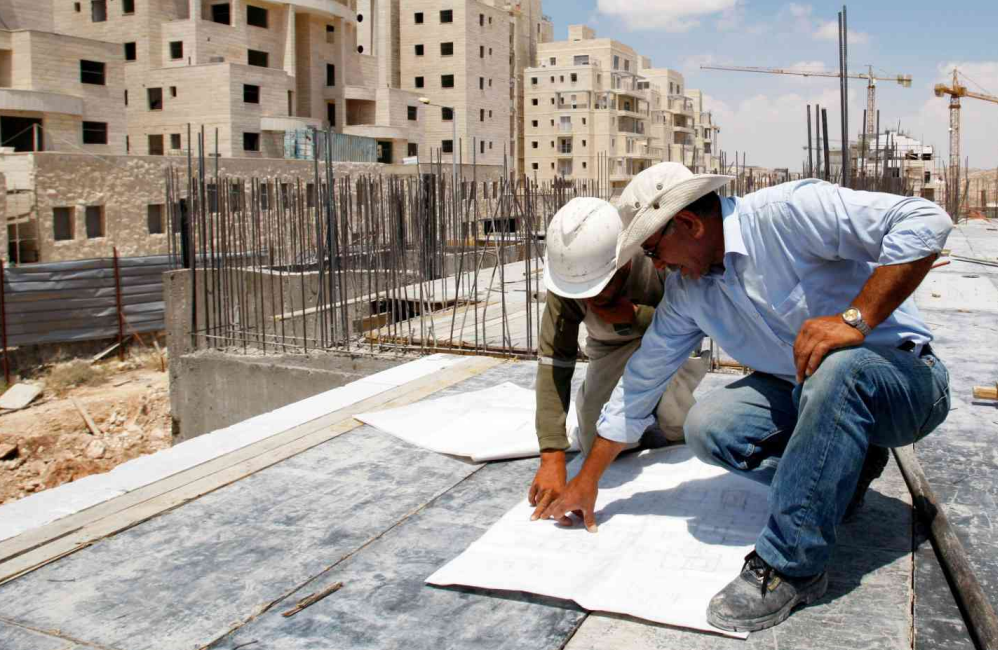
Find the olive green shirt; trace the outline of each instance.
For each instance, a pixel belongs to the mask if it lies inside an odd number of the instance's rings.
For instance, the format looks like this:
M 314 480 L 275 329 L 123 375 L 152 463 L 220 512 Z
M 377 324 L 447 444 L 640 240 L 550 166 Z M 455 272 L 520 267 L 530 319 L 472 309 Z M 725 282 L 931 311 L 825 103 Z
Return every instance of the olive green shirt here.
M 541 326 L 538 353 L 539 360 L 536 382 L 536 430 L 541 450 L 566 450 L 570 447 L 566 430 L 566 422 L 570 401 L 571 384 L 579 351 L 578 341 L 580 324 L 585 323 L 587 331 L 587 353 L 592 347 L 602 345 L 620 345 L 640 338 L 651 323 L 655 309 L 662 298 L 665 272 L 656 270 L 651 260 L 641 252 L 631 259 L 632 268 L 623 292 L 637 307 L 635 324 L 615 325 L 605 322 L 592 311 L 585 300 L 565 298 L 548 291 Z

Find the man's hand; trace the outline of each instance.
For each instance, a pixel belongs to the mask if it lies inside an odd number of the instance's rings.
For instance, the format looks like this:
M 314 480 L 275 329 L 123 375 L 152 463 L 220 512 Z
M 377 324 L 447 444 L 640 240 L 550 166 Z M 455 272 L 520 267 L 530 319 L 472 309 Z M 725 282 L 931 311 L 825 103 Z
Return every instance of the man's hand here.
M 603 303 L 595 299 L 591 299 L 587 301 L 590 308 L 605 322 L 611 324 L 631 324 L 635 323 L 636 307 L 627 297 L 619 297 L 615 301 L 608 303 Z
M 529 504 L 541 511 L 560 496 L 566 485 L 566 470 L 565 451 L 542 451 L 540 464 L 529 490 L 528 497 Z M 532 519 L 537 519 L 536 515 Z
M 556 519 L 560 525 L 569 526 L 574 524 L 568 513 L 573 513 L 582 519 L 588 531 L 592 533 L 598 532 L 594 512 L 596 500 L 598 493 L 598 481 L 594 481 L 580 474 L 569 482 L 562 494 L 543 510 L 539 506 L 535 511 L 532 519 Z
M 805 321 L 794 343 L 794 357 L 797 375 L 796 379 L 799 384 L 815 372 L 826 355 L 833 350 L 861 345 L 865 338 L 859 330 L 845 323 L 840 315 L 810 319 Z

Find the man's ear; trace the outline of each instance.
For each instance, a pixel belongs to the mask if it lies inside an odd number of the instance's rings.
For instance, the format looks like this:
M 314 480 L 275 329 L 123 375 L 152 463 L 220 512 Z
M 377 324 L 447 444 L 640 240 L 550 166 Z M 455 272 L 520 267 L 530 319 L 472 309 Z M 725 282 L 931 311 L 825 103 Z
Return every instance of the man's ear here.
M 675 215 L 673 219 L 677 222 L 677 226 L 685 228 L 692 239 L 699 239 L 704 235 L 705 227 L 702 219 L 697 215 L 691 211 L 687 210 L 682 210 Z

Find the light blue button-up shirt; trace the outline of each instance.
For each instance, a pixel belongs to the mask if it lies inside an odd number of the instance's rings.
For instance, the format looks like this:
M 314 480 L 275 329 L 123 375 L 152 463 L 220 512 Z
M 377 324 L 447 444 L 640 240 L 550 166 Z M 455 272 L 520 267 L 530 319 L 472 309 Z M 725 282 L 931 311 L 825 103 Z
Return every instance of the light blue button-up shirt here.
M 722 198 L 724 265 L 695 281 L 672 272 L 666 280 L 664 296 L 637 352 L 630 358 L 622 378 L 602 412 L 597 426 L 600 437 L 619 442 L 635 443 L 654 420 L 654 410 L 670 379 L 706 334 L 743 365 L 795 383 L 793 344 L 802 325 L 809 318 L 843 313 L 849 307 L 877 266 L 914 262 L 942 250 L 952 226 L 949 216 L 930 200 L 879 193 L 854 191 L 814 179 L 774 186 L 739 198 Z M 910 340 L 918 346 L 933 340 L 911 297 L 865 338 L 868 343 L 895 346 Z

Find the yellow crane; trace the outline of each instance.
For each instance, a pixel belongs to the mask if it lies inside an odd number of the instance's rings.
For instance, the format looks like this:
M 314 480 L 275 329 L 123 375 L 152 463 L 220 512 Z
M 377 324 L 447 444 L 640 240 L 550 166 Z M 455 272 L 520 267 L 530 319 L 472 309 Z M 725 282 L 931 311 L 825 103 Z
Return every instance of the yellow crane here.
M 960 98 L 965 97 L 978 99 L 989 102 L 998 103 L 998 97 L 988 94 L 972 92 L 960 83 L 958 70 L 954 68 L 953 72 L 952 85 L 936 84 L 933 91 L 937 97 L 950 96 L 950 157 L 947 183 L 952 193 L 948 199 L 951 214 L 955 214 L 959 207 L 960 132 Z
M 867 80 L 867 118 L 865 129 L 868 136 L 873 136 L 876 128 L 875 124 L 876 104 L 876 81 L 893 81 L 906 88 L 911 87 L 911 75 L 879 76 L 874 74 L 872 66 L 868 66 L 868 73 L 846 74 L 846 78 Z M 700 65 L 701 69 L 733 71 L 789 75 L 809 77 L 823 77 L 840 78 L 840 73 L 827 71 L 812 71 L 800 69 L 790 69 L 743 66 L 720 66 Z

